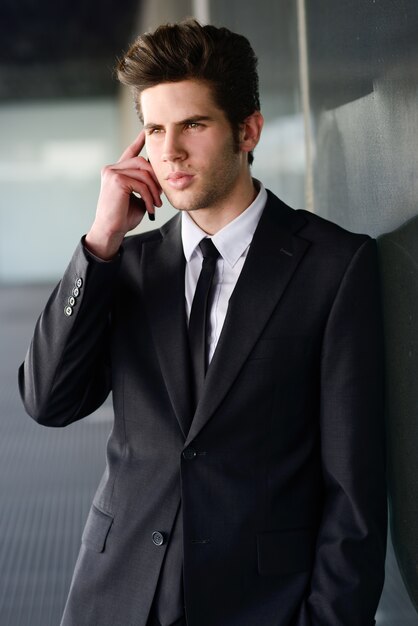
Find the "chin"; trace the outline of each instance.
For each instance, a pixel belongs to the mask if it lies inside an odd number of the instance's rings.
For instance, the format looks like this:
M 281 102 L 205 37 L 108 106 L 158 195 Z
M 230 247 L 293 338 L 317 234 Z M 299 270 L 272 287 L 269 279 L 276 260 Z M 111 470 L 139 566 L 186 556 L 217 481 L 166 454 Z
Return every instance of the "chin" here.
M 194 210 L 193 204 L 193 199 L 191 198 L 189 199 L 183 195 L 183 197 L 179 196 L 175 197 L 172 193 L 165 193 L 166 197 L 171 205 L 176 209 L 180 211 L 187 211 Z

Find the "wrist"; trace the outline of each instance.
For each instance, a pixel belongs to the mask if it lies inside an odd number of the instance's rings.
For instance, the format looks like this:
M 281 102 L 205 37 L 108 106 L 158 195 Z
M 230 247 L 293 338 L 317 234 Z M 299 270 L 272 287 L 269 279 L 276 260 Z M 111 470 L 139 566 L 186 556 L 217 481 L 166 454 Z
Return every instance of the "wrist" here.
M 117 255 L 124 238 L 124 233 L 116 232 L 118 233 L 107 233 L 93 225 L 92 227 L 85 237 L 84 245 L 92 254 L 101 259 L 107 261 L 112 259 Z

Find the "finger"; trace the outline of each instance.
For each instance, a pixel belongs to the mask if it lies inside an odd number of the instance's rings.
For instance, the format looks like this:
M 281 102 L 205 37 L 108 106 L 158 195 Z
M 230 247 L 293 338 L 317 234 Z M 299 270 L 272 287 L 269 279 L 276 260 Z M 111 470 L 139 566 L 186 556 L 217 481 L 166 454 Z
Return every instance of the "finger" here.
M 119 181 L 126 190 L 130 193 L 134 192 L 139 195 L 142 200 L 145 204 L 147 212 L 151 213 L 155 213 L 154 203 L 154 199 L 149 188 L 147 184 L 133 177 L 126 175 L 126 173 L 118 173 Z M 158 202 L 157 206 L 161 206 L 161 201 L 158 197 Z
M 145 144 L 145 131 L 142 129 L 132 144 L 129 145 L 122 154 L 118 161 L 119 162 L 132 157 L 138 156 Z
M 155 219 L 155 208 L 153 205 L 152 210 L 148 210 L 146 206 L 144 201 L 137 192 L 132 192 L 131 197 L 131 202 L 132 202 L 136 205 L 138 209 L 142 208 L 145 214 L 145 211 L 148 215 L 150 220 L 154 221 Z
M 145 208 L 148 213 L 155 214 L 155 208 L 152 196 L 148 188 L 144 185 L 137 184 L 135 180 L 135 182 L 132 186 L 132 191 L 136 194 L 132 196 L 136 200 L 135 204 L 137 204 L 137 201 L 141 201 L 141 203 L 145 204 Z M 139 198 L 135 195 L 138 194 Z
M 149 173 L 143 170 L 133 169 L 118 169 L 118 174 L 122 175 L 134 180 L 147 186 L 151 193 L 153 198 L 154 203 L 157 207 L 162 205 L 161 196 L 160 198 L 161 193 L 159 185 L 157 186 L 154 180 Z
M 151 168 L 151 170 L 150 170 L 155 179 L 160 190 L 160 193 L 164 192 L 163 191 L 162 187 L 159 182 L 154 170 L 150 162 L 150 161 L 149 157 L 146 161 L 149 165 Z
M 136 156 L 123 161 L 119 161 L 114 164 L 109 166 L 109 169 L 117 170 L 134 169 L 143 170 L 149 172 L 155 182 L 159 188 L 161 188 L 156 175 L 150 163 L 142 157 Z

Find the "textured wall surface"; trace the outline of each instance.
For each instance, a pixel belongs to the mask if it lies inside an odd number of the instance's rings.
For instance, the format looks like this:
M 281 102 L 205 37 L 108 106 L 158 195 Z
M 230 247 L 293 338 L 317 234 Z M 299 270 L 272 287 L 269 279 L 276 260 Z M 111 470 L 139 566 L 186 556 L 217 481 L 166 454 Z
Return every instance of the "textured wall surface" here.
M 364 231 L 375 236 L 393 230 L 418 213 L 418 157 L 416 148 L 418 139 L 418 6 L 414 0 L 341 0 L 337 3 L 327 0 L 314 0 L 307 4 L 307 28 L 309 59 L 311 114 L 314 120 L 312 141 L 314 145 L 314 210 L 352 230 Z
M 307 29 L 310 84 L 310 113 L 313 119 L 311 140 L 313 148 L 314 211 L 351 230 L 379 236 L 386 338 L 387 384 L 387 431 L 392 537 L 401 574 L 414 604 L 418 608 L 418 488 L 417 480 L 418 400 L 418 210 L 418 6 L 415 0 L 341 0 L 337 3 L 327 0 L 307 1 Z

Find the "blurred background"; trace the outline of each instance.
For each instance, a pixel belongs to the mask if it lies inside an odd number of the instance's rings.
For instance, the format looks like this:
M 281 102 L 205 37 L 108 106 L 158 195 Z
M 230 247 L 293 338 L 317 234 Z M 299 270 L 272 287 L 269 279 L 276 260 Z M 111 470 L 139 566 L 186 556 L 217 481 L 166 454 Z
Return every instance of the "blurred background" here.
M 116 57 L 122 55 L 135 35 L 163 23 L 190 16 L 238 31 L 249 38 L 259 59 L 262 110 L 267 123 L 255 154 L 254 175 L 292 207 L 311 210 L 349 229 L 379 237 L 387 345 L 388 393 L 387 411 L 389 475 L 392 535 L 389 539 L 385 586 L 377 617 L 378 626 L 418 626 L 418 492 L 417 475 L 418 408 L 416 377 L 418 362 L 418 176 L 418 5 L 415 0 L 242 0 L 108 0 L 84 2 L 80 0 L 3 0 L 0 6 L 0 626 L 58 626 L 79 547 L 81 531 L 105 461 L 105 444 L 113 420 L 109 401 L 92 416 L 61 431 L 39 427 L 25 415 L 17 392 L 17 369 L 24 357 L 36 320 L 55 282 L 59 279 L 81 235 L 86 232 L 94 216 L 102 165 L 115 161 L 140 130 L 130 94 L 119 86 L 113 75 Z M 166 204 L 158 211 L 156 224 L 145 221 L 138 229 L 160 226 L 175 212 Z

